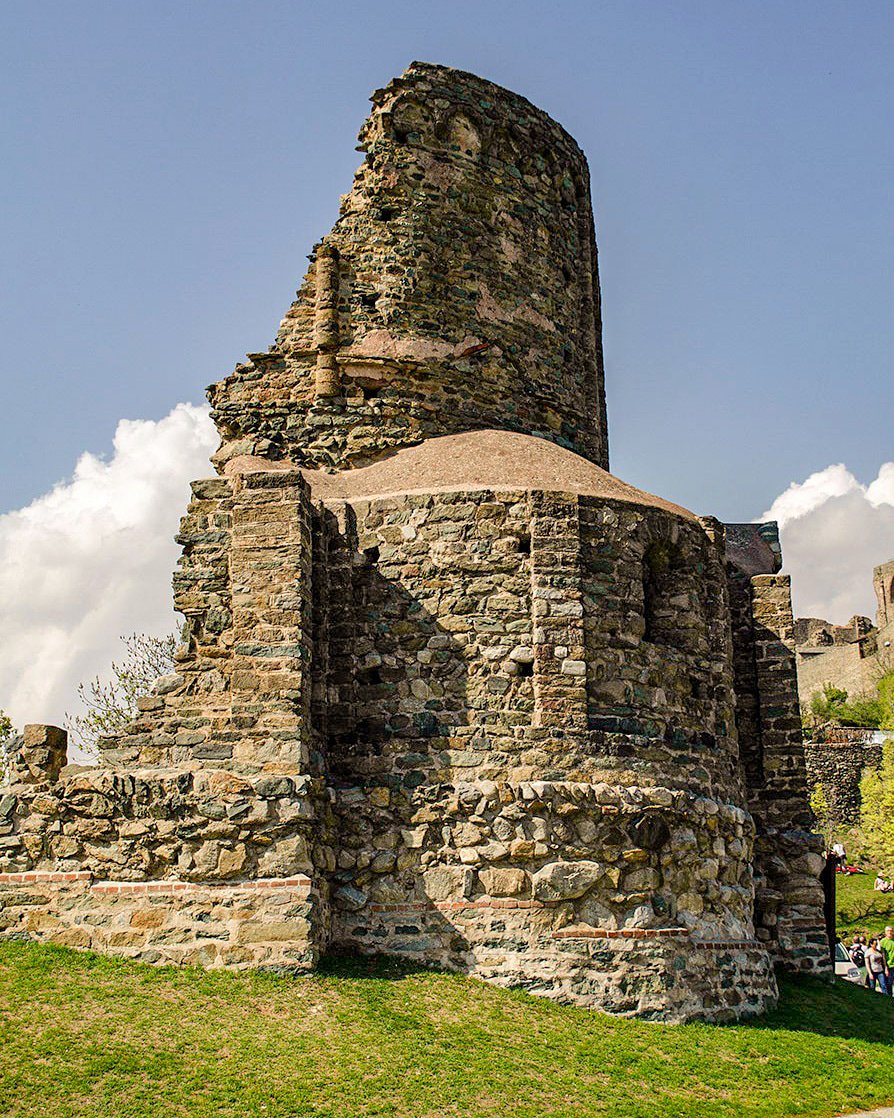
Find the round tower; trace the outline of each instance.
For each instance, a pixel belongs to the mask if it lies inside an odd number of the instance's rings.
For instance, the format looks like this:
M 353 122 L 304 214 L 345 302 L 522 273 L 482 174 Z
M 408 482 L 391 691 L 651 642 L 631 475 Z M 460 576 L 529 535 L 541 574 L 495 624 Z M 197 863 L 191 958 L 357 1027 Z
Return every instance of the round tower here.
M 367 155 L 333 229 L 313 251 L 307 276 L 268 354 L 255 354 L 229 378 L 209 390 L 224 443 L 219 461 L 246 454 L 332 469 L 366 465 L 396 449 L 430 437 L 477 429 L 501 429 L 541 436 L 573 450 L 606 469 L 608 464 L 598 271 L 587 162 L 576 142 L 554 121 L 523 98 L 475 76 L 431 64 L 417 63 L 372 96 L 373 110 L 360 132 L 360 147 Z

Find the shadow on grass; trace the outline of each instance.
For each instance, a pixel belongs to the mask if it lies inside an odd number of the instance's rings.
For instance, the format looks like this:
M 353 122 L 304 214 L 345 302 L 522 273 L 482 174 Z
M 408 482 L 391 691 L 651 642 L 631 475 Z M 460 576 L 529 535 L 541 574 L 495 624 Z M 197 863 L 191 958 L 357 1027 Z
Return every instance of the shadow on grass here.
M 894 1000 L 842 979 L 826 980 L 808 976 L 780 975 L 780 1000 L 778 1006 L 767 1014 L 723 1027 L 767 1031 L 782 1030 L 894 1045 Z M 318 973 L 333 977 L 359 980 L 398 981 L 417 974 L 451 974 L 448 970 L 386 955 L 364 955 L 339 952 L 327 954 L 319 965 Z
M 780 1005 L 766 1015 L 715 1028 L 762 1032 L 784 1031 L 805 1033 L 894 1046 L 894 1000 L 841 979 L 830 981 L 808 976 L 780 975 Z M 254 972 L 247 976 L 195 968 L 157 967 L 51 945 L 0 944 L 0 969 L 12 965 L 26 981 L 30 972 L 35 978 L 57 971 L 69 978 L 73 971 L 97 971 L 99 977 L 119 976 L 119 980 L 137 980 L 140 986 L 166 982 L 199 986 L 212 985 L 215 996 L 237 1001 L 243 996 L 245 981 L 262 988 L 270 983 L 287 986 L 294 978 L 313 976 Z M 396 982 L 418 975 L 456 975 L 448 970 L 399 957 L 377 954 L 366 955 L 337 951 L 326 954 L 314 972 L 318 977 L 351 980 L 370 980 L 369 996 L 376 999 L 373 983 Z M 681 1026 L 660 1026 L 675 1029 Z
M 368 979 L 397 981 L 417 974 L 456 974 L 436 965 L 428 965 L 408 959 L 384 954 L 368 954 L 354 953 L 347 950 L 327 952 L 317 965 L 315 972 L 323 976 L 351 979 Z
M 738 1027 L 756 1030 L 784 1030 L 877 1043 L 894 1044 L 894 999 L 839 978 L 831 980 L 807 976 L 780 975 L 779 979 L 780 999 L 777 1008 L 764 1015 L 744 1022 Z

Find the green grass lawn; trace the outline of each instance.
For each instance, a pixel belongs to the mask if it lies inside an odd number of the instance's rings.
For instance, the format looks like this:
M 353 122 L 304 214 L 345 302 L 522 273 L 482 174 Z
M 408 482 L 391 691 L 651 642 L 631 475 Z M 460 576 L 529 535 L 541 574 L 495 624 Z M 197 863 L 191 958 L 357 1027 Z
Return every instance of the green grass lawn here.
M 843 982 L 786 981 L 778 1011 L 740 1026 L 666 1026 L 616 1018 L 491 987 L 466 977 L 407 970 L 386 961 L 333 960 L 321 974 L 297 978 L 152 967 L 60 949 L 8 942 L 0 946 L 0 1114 L 14 1118 L 141 1118 L 145 1116 L 255 1118 L 386 1116 L 397 1118 L 455 1118 L 459 1116 L 679 1118 L 782 1118 L 799 1115 L 819 1118 L 894 1101 L 891 1000 Z
M 842 874 L 836 875 L 837 933 L 843 939 L 847 939 L 856 932 L 881 933 L 887 924 L 894 926 L 894 893 L 885 894 L 872 890 L 876 871 L 870 871 L 864 874 L 847 876 Z

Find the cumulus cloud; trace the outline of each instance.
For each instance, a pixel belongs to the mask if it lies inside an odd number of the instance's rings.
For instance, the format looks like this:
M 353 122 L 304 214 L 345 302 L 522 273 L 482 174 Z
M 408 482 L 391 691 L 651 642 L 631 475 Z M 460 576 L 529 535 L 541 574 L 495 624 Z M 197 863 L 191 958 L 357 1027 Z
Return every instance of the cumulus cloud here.
M 894 461 L 882 464 L 876 478 L 865 486 L 842 464 L 831 465 L 809 476 L 805 481 L 791 484 L 759 519 L 779 521 L 786 572 L 792 575 L 793 601 L 796 616 L 817 616 L 841 625 L 856 613 L 874 618 L 876 606 L 872 585 L 872 568 L 894 557 Z
M 214 473 L 207 460 L 217 441 L 207 408 L 180 403 L 160 421 L 121 420 L 116 428 L 112 454 L 107 461 L 88 452 L 81 456 L 71 477 L 26 507 L 0 516 L 0 702 L 18 727 L 28 721 L 61 724 L 64 714 L 77 708 L 76 684 L 106 672 L 112 658 L 121 658 L 120 636 L 135 632 L 164 636 L 178 623 L 172 608 L 170 579 L 179 551 L 173 539 L 189 496 L 188 482 Z

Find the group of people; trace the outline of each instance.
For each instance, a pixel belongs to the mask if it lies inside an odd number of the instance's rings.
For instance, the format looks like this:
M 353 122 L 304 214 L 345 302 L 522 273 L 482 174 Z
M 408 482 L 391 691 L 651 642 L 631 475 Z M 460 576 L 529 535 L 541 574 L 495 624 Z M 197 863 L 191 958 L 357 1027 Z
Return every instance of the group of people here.
M 865 984 L 871 989 L 894 995 L 894 927 L 886 925 L 883 936 L 871 936 L 868 941 L 865 935 L 857 934 L 849 947 L 848 952 L 852 962 L 864 977 Z

